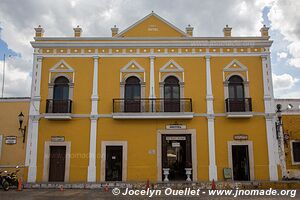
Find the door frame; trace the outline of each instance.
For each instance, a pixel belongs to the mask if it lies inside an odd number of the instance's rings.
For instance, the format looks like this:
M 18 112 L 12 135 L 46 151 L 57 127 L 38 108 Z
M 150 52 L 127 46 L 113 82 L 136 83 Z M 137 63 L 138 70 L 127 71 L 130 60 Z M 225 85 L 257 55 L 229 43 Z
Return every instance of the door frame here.
M 65 168 L 65 175 L 64 182 L 69 182 L 70 167 L 71 143 L 72 142 L 55 142 L 47 141 L 45 142 L 44 151 L 44 159 L 43 178 L 43 182 L 48 182 L 49 180 L 50 159 L 50 147 L 53 146 L 65 146 L 66 148 Z
M 237 145 L 243 145 L 248 147 L 248 155 L 249 161 L 250 177 L 250 181 L 253 181 L 255 179 L 254 170 L 254 164 L 253 147 L 253 142 L 251 141 L 228 141 L 228 163 L 230 170 L 231 168 L 232 180 L 234 180 L 233 173 L 233 169 L 232 152 L 232 146 Z
M 122 146 L 122 151 L 123 149 L 122 155 L 123 159 L 122 160 L 122 181 L 126 181 L 127 179 L 127 151 L 128 153 L 127 145 L 127 141 L 102 141 L 101 144 L 101 160 L 100 177 L 100 181 L 105 181 L 106 159 L 106 147 L 109 146 Z
M 187 129 L 183 130 L 158 130 L 157 133 L 157 181 L 161 182 L 162 180 L 162 140 L 161 142 L 162 136 L 163 134 L 170 135 L 191 135 L 191 148 L 192 168 L 192 179 L 193 181 L 197 181 L 197 156 L 196 134 L 196 129 Z

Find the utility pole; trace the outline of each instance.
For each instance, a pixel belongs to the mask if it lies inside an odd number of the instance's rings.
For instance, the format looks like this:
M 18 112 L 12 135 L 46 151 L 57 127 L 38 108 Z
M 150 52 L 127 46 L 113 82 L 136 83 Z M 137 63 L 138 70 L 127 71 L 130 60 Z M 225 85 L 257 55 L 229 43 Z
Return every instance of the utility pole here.
M 5 76 L 5 55 L 4 53 L 3 60 L 3 73 L 2 86 L 2 93 L 1 97 L 3 98 L 4 92 Z

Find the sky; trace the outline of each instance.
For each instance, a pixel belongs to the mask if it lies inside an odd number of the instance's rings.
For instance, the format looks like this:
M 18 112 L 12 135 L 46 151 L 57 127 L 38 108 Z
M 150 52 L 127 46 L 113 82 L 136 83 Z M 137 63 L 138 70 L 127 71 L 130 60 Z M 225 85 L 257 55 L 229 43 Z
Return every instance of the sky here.
M 269 34 L 274 42 L 271 49 L 272 69 L 275 98 L 300 98 L 300 0 L 294 0 L 197 0 L 113 0 L 12 0 L 0 0 L 0 84 L 2 88 L 4 53 L 6 57 L 4 97 L 29 96 L 30 92 L 33 50 L 30 44 L 34 36 L 34 28 L 40 25 L 45 29 L 45 36 L 73 36 L 73 28 L 78 25 L 83 28 L 83 36 L 111 36 L 110 28 L 116 25 L 121 31 L 153 11 L 182 30 L 190 23 L 194 28 L 194 36 L 223 36 L 223 27 L 227 24 L 233 28 L 232 32 L 233 36 L 259 36 L 261 27 L 265 24 L 270 27 Z

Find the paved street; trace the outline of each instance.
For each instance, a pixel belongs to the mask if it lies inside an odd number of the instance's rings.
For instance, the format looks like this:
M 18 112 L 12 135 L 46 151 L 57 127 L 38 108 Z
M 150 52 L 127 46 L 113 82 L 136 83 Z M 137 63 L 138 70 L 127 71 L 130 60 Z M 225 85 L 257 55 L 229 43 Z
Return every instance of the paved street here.
M 149 199 L 149 197 L 137 197 L 118 195 L 120 196 L 114 196 L 111 190 L 108 192 L 97 190 L 89 190 L 69 189 L 62 191 L 55 189 L 28 189 L 21 191 L 11 190 L 5 193 L 2 189 L 0 192 L 0 200 L 67 200 L 71 199 L 82 200 L 88 200 L 92 199 L 96 200 L 119 199 Z M 240 196 L 235 199 L 269 199 L 267 200 L 280 199 L 284 200 L 291 199 L 300 199 L 300 190 L 298 189 L 296 197 L 292 198 L 287 196 Z M 207 194 L 202 194 L 199 196 L 194 196 L 193 199 L 233 199 L 233 196 L 210 196 Z M 192 197 L 186 197 L 174 196 L 170 197 L 162 196 L 157 196 L 150 199 L 174 199 L 172 200 L 181 199 L 189 199 Z

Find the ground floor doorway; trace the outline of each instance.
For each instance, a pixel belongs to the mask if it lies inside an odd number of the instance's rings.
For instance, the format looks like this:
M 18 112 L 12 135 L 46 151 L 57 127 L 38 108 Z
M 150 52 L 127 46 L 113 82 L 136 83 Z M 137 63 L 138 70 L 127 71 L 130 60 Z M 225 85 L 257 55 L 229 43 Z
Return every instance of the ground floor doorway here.
M 123 166 L 122 162 L 123 158 L 123 147 L 121 146 L 106 146 L 106 157 L 105 176 L 105 181 L 122 181 L 122 170 Z
M 162 137 L 162 173 L 162 175 L 167 168 L 169 171 L 168 179 L 171 181 L 182 181 L 187 180 L 187 173 L 191 173 L 189 175 L 191 178 L 192 174 L 192 166 L 191 143 L 191 136 L 190 134 L 184 135 L 171 135 L 163 134 Z M 164 177 L 161 178 L 164 180 Z
M 64 182 L 65 180 L 65 174 L 66 156 L 66 146 L 50 146 L 50 153 L 49 178 L 49 182 Z

